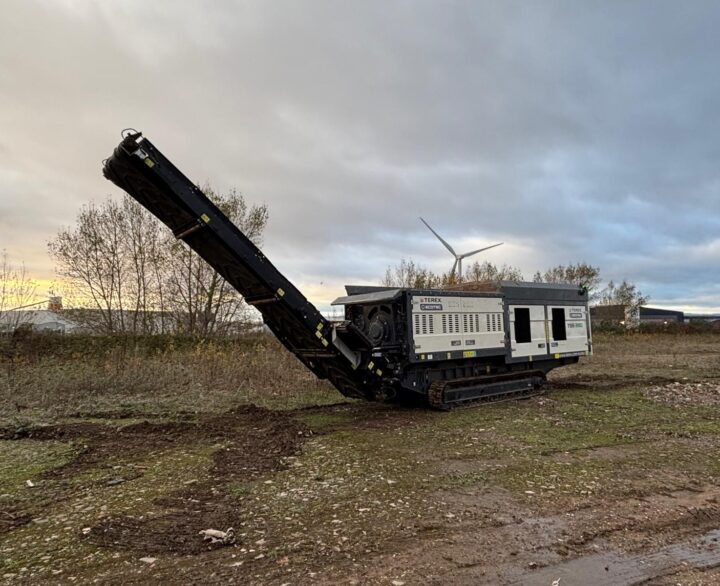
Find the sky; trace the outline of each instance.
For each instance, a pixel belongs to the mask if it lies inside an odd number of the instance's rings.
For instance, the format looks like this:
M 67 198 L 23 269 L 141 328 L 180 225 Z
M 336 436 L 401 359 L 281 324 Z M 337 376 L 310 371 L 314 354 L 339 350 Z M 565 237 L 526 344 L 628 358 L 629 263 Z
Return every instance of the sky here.
M 529 279 L 536 270 L 581 260 L 599 266 L 604 280 L 633 280 L 651 299 L 651 305 L 700 312 L 720 311 L 720 3 L 701 1 L 432 1 L 180 1 L 3 0 L 0 6 L 0 245 L 46 287 L 56 277 L 46 244 L 60 228 L 71 225 L 82 205 L 122 194 L 101 175 L 101 161 L 113 151 L 124 127 L 138 128 L 191 179 L 221 191 L 237 187 L 249 202 L 267 203 L 270 215 L 262 250 L 313 301 L 322 307 L 342 293 L 344 283 L 378 284 L 388 266 L 410 258 L 437 271 L 448 271 L 453 258 L 417 219 L 421 215 L 460 252 L 505 241 L 477 259 L 519 266 Z

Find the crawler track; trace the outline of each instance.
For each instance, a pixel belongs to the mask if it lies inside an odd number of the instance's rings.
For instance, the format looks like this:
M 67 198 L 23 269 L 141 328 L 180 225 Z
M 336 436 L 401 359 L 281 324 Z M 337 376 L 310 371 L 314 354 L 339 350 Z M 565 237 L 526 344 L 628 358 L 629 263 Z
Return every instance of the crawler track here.
M 542 386 L 545 381 L 545 374 L 539 371 L 515 373 L 451 380 L 438 380 L 433 382 L 428 391 L 428 403 L 432 408 L 440 410 L 448 410 L 461 407 L 470 407 L 486 403 L 526 398 L 543 393 Z

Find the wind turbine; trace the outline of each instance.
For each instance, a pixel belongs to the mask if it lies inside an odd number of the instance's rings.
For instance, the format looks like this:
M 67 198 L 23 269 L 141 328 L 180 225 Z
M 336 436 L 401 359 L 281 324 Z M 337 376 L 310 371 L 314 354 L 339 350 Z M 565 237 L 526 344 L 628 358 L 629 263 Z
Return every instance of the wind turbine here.
M 440 241 L 449 251 L 454 256 L 455 261 L 451 270 L 451 274 L 455 274 L 456 269 L 457 267 L 457 276 L 460 281 L 462 278 L 462 260 L 476 254 L 490 249 L 499 246 L 504 243 L 499 243 L 469 252 L 461 254 L 457 254 L 451 246 L 421 217 L 419 219 L 425 224 L 425 225 Z

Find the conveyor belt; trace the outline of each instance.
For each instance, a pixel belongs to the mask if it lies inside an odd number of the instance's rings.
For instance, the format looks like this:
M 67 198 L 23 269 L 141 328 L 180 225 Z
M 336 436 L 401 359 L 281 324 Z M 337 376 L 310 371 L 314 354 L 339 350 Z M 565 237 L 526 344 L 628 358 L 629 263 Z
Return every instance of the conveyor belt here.
M 253 243 L 186 177 L 148 140 L 139 133 L 132 133 L 125 137 L 104 165 L 103 174 L 110 180 L 134 198 L 170 228 L 176 237 L 184 241 L 244 296 L 246 302 L 256 307 L 275 336 L 317 376 L 329 379 L 343 395 L 371 400 L 378 382 L 367 369 L 355 369 L 349 360 L 331 343 L 332 326 L 308 300 L 282 275 Z

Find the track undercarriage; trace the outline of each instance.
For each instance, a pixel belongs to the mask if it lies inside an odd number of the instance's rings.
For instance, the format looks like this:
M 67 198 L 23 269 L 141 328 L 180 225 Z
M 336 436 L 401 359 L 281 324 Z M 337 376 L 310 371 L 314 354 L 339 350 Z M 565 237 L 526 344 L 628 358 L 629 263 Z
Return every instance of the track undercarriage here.
M 546 379 L 544 373 L 540 371 L 508 373 L 498 375 L 449 380 L 437 380 L 432 383 L 428 391 L 428 403 L 432 408 L 440 410 L 447 410 L 459 407 L 466 407 L 485 403 L 526 398 L 539 394 Z

